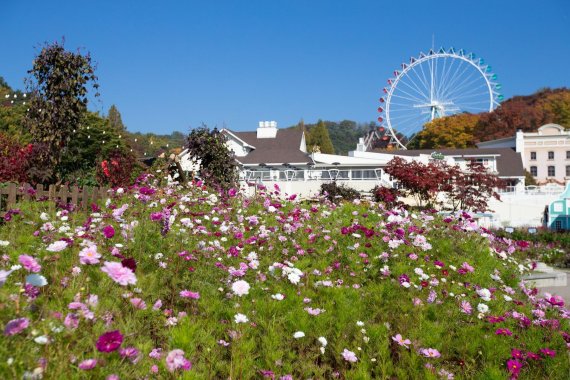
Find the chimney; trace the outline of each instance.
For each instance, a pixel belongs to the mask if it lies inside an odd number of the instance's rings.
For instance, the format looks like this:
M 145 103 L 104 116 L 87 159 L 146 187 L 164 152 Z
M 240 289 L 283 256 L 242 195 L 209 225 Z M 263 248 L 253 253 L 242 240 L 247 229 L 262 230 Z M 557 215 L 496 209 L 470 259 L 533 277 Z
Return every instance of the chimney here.
M 257 137 L 258 139 L 265 138 L 275 138 L 277 134 L 277 122 L 275 121 L 261 121 L 259 122 L 259 126 L 257 129 Z
M 356 151 L 363 152 L 367 151 L 366 150 L 366 146 L 364 140 L 364 138 L 360 137 L 356 147 Z

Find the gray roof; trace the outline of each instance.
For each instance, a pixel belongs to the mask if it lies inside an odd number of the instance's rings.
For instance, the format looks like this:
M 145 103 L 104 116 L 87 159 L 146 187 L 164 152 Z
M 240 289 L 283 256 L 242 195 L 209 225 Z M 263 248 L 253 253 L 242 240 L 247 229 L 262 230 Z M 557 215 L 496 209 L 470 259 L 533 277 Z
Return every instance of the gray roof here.
M 234 135 L 248 144 L 256 148 L 246 156 L 242 157 L 235 157 L 239 162 L 246 165 L 254 165 L 263 163 L 268 164 L 300 164 L 313 162 L 308 153 L 304 153 L 300 149 L 303 133 L 303 131 L 294 129 L 279 129 L 275 138 L 257 138 L 257 132 L 241 132 L 229 131 Z
M 465 149 L 428 149 L 412 150 L 390 151 L 382 151 L 383 153 L 387 153 L 405 156 L 418 156 L 421 154 L 430 154 L 435 151 L 441 153 L 445 156 L 460 157 L 486 156 L 497 155 L 497 165 L 498 175 L 501 177 L 525 177 L 521 154 L 509 148 L 467 148 Z

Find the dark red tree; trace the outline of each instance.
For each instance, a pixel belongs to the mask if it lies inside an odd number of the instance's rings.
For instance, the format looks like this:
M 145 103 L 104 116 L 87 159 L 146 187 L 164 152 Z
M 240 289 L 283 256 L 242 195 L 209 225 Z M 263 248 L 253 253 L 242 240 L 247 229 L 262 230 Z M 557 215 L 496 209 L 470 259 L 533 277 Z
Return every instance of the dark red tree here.
M 32 145 L 23 146 L 13 139 L 3 134 L 0 134 L 0 182 L 28 182 L 28 171 L 33 149 Z

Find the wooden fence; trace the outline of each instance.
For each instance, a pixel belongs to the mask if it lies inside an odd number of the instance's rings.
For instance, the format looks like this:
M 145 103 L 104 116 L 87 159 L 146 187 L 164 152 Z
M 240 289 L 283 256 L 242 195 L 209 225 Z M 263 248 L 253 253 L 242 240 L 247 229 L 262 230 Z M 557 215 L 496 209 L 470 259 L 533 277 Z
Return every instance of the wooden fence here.
M 35 188 L 28 184 L 4 183 L 0 185 L 0 214 L 12 207 L 17 203 L 24 200 L 41 200 L 58 201 L 64 203 L 72 203 L 78 207 L 85 209 L 89 208 L 91 204 L 107 196 L 108 188 L 92 187 L 86 186 L 82 188 L 76 186 L 70 187 L 63 185 L 49 185 L 46 190 L 43 185 L 39 184 Z

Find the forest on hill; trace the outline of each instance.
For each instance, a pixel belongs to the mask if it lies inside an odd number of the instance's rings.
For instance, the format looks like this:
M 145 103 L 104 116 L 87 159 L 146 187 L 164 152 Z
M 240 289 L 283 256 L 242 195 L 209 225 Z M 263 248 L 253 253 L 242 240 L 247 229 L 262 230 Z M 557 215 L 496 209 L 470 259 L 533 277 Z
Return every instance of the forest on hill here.
M 423 129 L 412 141 L 409 147 L 413 149 L 440 148 L 460 148 L 473 147 L 477 143 L 512 136 L 519 130 L 526 132 L 534 132 L 541 126 L 548 123 L 556 123 L 570 130 L 570 89 L 566 88 L 549 89 L 542 89 L 531 95 L 523 96 L 515 96 L 502 102 L 500 106 L 492 112 L 473 114 L 464 113 L 438 119 L 426 124 Z

